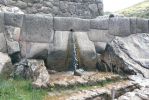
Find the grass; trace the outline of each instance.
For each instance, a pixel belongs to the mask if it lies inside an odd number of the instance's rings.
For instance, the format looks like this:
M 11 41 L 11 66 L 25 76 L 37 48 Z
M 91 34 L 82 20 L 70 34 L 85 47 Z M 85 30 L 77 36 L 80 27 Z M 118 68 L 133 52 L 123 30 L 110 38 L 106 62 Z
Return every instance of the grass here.
M 73 87 L 73 86 L 69 88 L 58 88 L 60 89 L 52 88 L 54 89 L 50 91 L 50 89 L 36 89 L 32 88 L 31 83 L 31 81 L 24 80 L 18 79 L 19 80 L 7 79 L 8 80 L 0 78 L 0 100 L 46 100 L 47 94 L 48 91 L 53 92 L 53 93 L 59 91 L 61 94 L 66 95 L 68 90 L 74 91 L 83 90 L 87 90 L 99 87 L 103 87 L 104 85 L 109 84 L 117 81 L 112 81 L 110 80 L 104 81 L 100 83 L 95 86 L 77 86 Z
M 42 89 L 33 89 L 31 85 L 31 81 L 23 80 L 16 80 L 10 79 L 8 80 L 0 78 L 0 100 L 43 100 L 43 99 L 47 93 L 47 91 Z
M 125 9 L 118 11 L 118 13 L 122 14 L 129 17 L 138 17 L 145 18 L 149 18 L 149 0 L 145 0 L 147 1 L 144 1 L 135 5 Z

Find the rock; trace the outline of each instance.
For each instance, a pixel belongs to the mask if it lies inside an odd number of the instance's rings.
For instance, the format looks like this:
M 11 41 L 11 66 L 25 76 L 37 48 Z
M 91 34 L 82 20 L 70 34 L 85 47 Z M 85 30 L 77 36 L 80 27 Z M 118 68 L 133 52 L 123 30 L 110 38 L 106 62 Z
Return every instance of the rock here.
M 68 45 L 69 33 L 71 32 L 67 31 L 55 31 L 54 39 L 54 43 L 52 47 L 51 45 L 50 51 L 51 50 L 49 53 L 47 60 L 47 64 L 50 69 L 58 71 L 62 71 L 66 70 L 68 66 L 66 66 L 66 64 L 68 53 Z
M 27 59 L 23 59 L 23 60 L 16 64 L 15 65 L 14 70 L 15 68 L 14 73 L 14 78 L 18 78 L 19 76 L 19 78 L 28 79 L 32 79 L 33 82 L 32 85 L 35 89 L 36 88 L 47 87 L 47 85 L 49 82 L 49 77 L 50 77 L 47 70 L 46 69 L 45 64 L 44 66 L 44 62 L 43 60 Z
M 128 76 L 128 78 L 136 83 L 141 87 L 149 87 L 149 83 L 148 85 L 149 81 L 149 79 L 143 77 L 139 75 L 132 75 Z
M 0 12 L 10 13 L 14 13 L 23 14 L 25 13 L 23 12 L 17 7 L 11 7 L 1 6 L 0 8 Z
M 5 18 L 4 16 L 5 24 L 5 25 L 17 27 L 20 27 L 21 29 L 23 21 L 23 17 L 24 15 L 19 13 L 19 14 L 14 13 L 10 13 L 8 12 L 4 14 Z
M 130 17 L 130 29 L 132 34 L 136 34 L 137 32 L 137 18 L 132 17 L 131 19 Z
M 7 40 L 12 41 L 19 41 L 20 37 L 21 28 L 18 27 L 8 26 L 5 25 L 6 36 Z
M 130 25 L 131 33 L 134 33 L 132 34 L 137 33 L 148 33 L 149 32 L 148 25 L 148 20 L 146 19 L 144 19 L 132 17 L 131 19 L 130 17 Z
M 26 3 L 22 1 L 17 1 L 15 5 L 16 6 L 20 8 L 20 9 L 24 9 L 27 8 L 27 3 Z
M 32 83 L 33 87 L 37 88 L 35 87 L 39 88 L 42 87 L 46 88 L 48 83 L 49 83 L 49 79 L 50 77 L 48 72 L 44 64 L 44 61 L 42 60 L 28 60 L 28 62 L 32 69 L 33 73 L 33 78 L 34 82 Z
M 117 72 L 121 74 L 140 74 L 147 78 L 149 78 L 149 61 L 146 59 L 149 59 L 149 51 L 148 53 L 149 45 L 149 34 L 145 33 L 140 33 L 142 34 L 134 34 L 124 38 L 120 37 L 116 37 L 116 38 L 111 41 L 113 42 L 108 43 L 106 47 L 105 52 L 102 56 L 102 60 L 108 65 L 109 69 L 113 72 Z
M 0 3 L 0 4 L 5 5 L 7 4 L 7 0 L 1 0 Z
M 94 42 L 107 42 L 111 41 L 114 37 L 113 35 L 108 34 L 108 30 L 95 30 L 93 29 L 89 31 L 88 34 L 89 39 Z
M 134 91 L 128 92 L 124 94 L 117 98 L 119 99 L 116 100 L 148 100 L 149 96 L 148 94 L 149 90 L 149 88 L 141 88 L 139 89 L 135 89 Z
M 74 75 L 77 76 L 82 76 L 84 71 L 83 69 L 77 69 L 74 71 Z
M 148 19 L 143 19 L 137 18 L 137 23 L 136 21 L 137 25 L 137 33 L 148 33 L 149 32 Z
M 10 77 L 11 72 L 12 74 L 13 68 L 10 57 L 6 54 L 1 52 L 0 53 L 0 57 L 1 55 L 0 60 L 0 76 L 5 77 Z
M 1 18 L 0 23 L 0 33 L 4 33 L 5 29 L 5 24 L 4 17 L 4 13 L 0 13 L 0 20 Z
M 0 52 L 2 52 L 6 53 L 7 51 L 6 41 L 3 33 L 0 33 Z
M 104 30 L 108 30 L 109 26 L 109 18 L 105 16 L 106 17 L 102 16 L 104 17 L 99 17 L 95 19 L 91 19 L 90 22 L 90 28 L 93 29 Z
M 98 11 L 97 4 L 89 4 L 90 13 L 91 13 L 93 18 L 99 15 Z
M 114 18 L 110 18 L 109 21 L 109 34 L 117 36 L 127 36 L 131 34 L 130 29 L 130 19 L 126 17 L 112 17 Z
M 33 42 L 48 43 L 53 42 L 54 33 L 53 28 L 53 18 L 51 17 L 46 16 L 42 15 L 25 15 L 24 17 L 22 31 L 20 36 L 20 40 L 22 41 Z
M 87 33 L 88 32 L 76 32 L 74 33 L 75 35 L 77 44 L 79 49 L 79 53 L 80 55 L 79 56 L 81 60 L 80 64 L 81 62 L 81 67 L 84 67 L 86 69 L 91 70 L 95 69 L 96 63 L 96 52 L 95 47 L 93 42 L 89 40 Z
M 20 41 L 21 56 L 23 57 L 35 59 L 46 59 L 48 55 L 48 51 L 49 53 L 51 48 L 52 49 L 51 47 L 50 49 L 50 45 L 52 44 L 47 43 L 43 43 L 29 42 L 24 42 Z
M 96 51 L 96 52 L 101 54 L 105 51 L 106 45 L 108 43 L 104 42 L 96 42 L 94 43 Z
M 16 41 L 9 41 L 8 39 L 7 44 L 8 54 L 10 54 L 10 55 L 17 52 L 20 52 L 20 47 L 18 42 Z
M 54 29 L 58 31 L 60 30 L 61 31 L 71 31 L 69 30 L 78 31 L 88 31 L 90 28 L 90 21 L 85 19 L 76 18 L 68 17 L 55 17 L 54 20 Z

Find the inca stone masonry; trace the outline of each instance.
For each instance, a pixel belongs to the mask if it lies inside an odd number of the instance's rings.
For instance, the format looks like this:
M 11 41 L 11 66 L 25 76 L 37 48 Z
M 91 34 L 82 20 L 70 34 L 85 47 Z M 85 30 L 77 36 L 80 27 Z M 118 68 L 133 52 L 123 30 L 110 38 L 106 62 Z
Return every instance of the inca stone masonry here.
M 72 17 L 89 18 L 94 18 L 103 14 L 103 4 L 102 0 L 3 0 L 1 1 L 5 1 L 5 5 L 10 6 L 14 6 L 18 7 L 24 12 L 30 14 L 49 14 L 55 16 L 68 17 Z

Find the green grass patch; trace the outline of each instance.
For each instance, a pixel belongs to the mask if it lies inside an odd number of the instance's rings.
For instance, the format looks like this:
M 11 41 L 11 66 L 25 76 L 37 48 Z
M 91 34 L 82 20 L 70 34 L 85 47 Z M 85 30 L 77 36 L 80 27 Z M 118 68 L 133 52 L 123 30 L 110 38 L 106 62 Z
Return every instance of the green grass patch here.
M 129 17 L 136 17 L 145 18 L 149 18 L 149 0 L 145 0 L 147 1 L 144 1 L 135 5 L 125 9 L 119 11 L 116 13 L 119 13 Z
M 18 80 L 8 79 L 8 80 L 0 78 L 0 100 L 43 100 L 44 97 L 47 93 L 47 91 L 42 89 L 33 89 L 31 85 L 31 81 L 23 80 Z

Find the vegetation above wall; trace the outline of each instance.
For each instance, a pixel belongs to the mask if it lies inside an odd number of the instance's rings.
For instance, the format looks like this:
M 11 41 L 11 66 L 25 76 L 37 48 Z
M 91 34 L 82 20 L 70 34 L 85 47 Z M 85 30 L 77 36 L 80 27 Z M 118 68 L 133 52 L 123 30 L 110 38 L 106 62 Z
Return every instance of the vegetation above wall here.
M 147 1 L 144 1 L 135 5 L 125 9 L 119 11 L 116 13 L 119 13 L 129 17 L 138 17 L 145 18 L 149 18 L 149 0 L 145 0 Z

